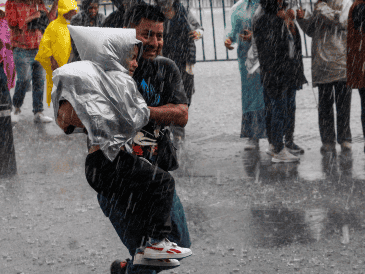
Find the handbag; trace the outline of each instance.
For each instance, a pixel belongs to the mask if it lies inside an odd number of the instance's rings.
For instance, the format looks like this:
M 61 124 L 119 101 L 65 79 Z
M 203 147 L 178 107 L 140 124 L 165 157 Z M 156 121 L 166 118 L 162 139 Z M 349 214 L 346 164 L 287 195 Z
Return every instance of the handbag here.
M 166 128 L 162 130 L 160 130 L 160 136 L 158 140 L 158 147 L 156 160 L 155 164 L 162 169 L 166 171 L 172 171 L 176 170 L 179 166 L 177 156 L 177 150 L 175 146 L 173 144 L 170 137 L 170 130 Z

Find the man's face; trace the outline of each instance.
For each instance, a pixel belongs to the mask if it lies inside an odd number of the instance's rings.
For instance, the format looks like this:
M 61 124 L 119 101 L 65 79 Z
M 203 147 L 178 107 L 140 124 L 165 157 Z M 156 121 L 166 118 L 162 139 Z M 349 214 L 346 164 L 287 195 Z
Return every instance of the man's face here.
M 136 32 L 136 38 L 141 41 L 142 41 L 143 45 L 143 51 L 142 58 L 152 60 L 158 55 L 159 55 L 162 49 L 163 45 L 163 22 L 158 22 L 144 18 L 143 18 L 139 25 L 135 26 Z
M 91 18 L 94 18 L 98 13 L 99 9 L 99 5 L 97 3 L 93 3 L 92 5 L 91 3 L 88 10 Z
M 139 50 L 137 46 L 135 46 L 130 56 L 127 60 L 128 65 L 129 63 L 129 68 L 128 68 L 130 77 L 131 76 L 133 76 L 135 70 L 138 66 L 137 58 L 138 54 L 138 50 Z

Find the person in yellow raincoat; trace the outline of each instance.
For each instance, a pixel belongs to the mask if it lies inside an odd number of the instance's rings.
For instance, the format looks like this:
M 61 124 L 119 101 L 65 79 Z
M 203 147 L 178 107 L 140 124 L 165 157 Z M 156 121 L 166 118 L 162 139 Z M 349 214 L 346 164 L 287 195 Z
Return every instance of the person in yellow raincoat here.
M 77 2 L 74 0 L 59 0 L 58 7 L 58 15 L 57 19 L 51 22 L 45 31 L 40 44 L 38 53 L 35 59 L 41 64 L 46 71 L 47 75 L 46 77 L 47 81 L 47 101 L 49 108 L 51 101 L 51 93 L 53 85 L 52 76 L 53 71 L 59 67 L 67 64 L 71 51 L 71 39 L 69 31 L 67 27 L 71 19 L 77 12 Z

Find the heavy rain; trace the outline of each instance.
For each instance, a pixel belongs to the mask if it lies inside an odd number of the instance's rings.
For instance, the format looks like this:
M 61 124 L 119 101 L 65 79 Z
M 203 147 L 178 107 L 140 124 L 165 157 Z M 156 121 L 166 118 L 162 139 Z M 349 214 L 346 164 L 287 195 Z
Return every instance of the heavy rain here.
M 241 21 L 250 20 L 261 0 L 179 0 L 180 4 L 193 15 L 204 30 L 201 37 L 194 42 L 196 47 L 196 63 L 193 69 L 195 90 L 188 111 L 188 121 L 181 139 L 170 135 L 177 150 L 178 168 L 168 172 L 175 182 L 173 214 L 178 215 L 184 212 L 191 245 L 183 246 L 191 249 L 192 255 L 180 260 L 178 267 L 156 268 L 142 267 L 127 271 L 111 272 L 111 264 L 116 260 L 132 259 L 128 237 L 150 220 L 149 214 L 127 220 L 125 215 L 143 211 L 153 213 L 154 201 L 138 204 L 146 197 L 136 192 L 119 193 L 112 189 L 118 188 L 118 175 L 108 177 L 107 187 L 100 192 L 117 205 L 124 199 L 126 203 L 125 212 L 117 211 L 113 205 L 104 206 L 96 185 L 88 184 L 101 179 L 96 168 L 89 170 L 85 160 L 90 154 L 90 141 L 84 131 L 66 135 L 56 122 L 54 104 L 47 105 L 47 84 L 44 80 L 43 117 L 51 117 L 52 121 L 38 122 L 34 117 L 35 102 L 34 81 L 22 86 L 25 94 L 20 113 L 15 114 L 14 96 L 19 77 L 18 71 L 13 85 L 9 86 L 13 106 L 11 111 L 2 86 L 0 113 L 0 274 L 36 274 L 137 273 L 154 274 L 159 272 L 173 274 L 210 273 L 365 273 L 365 157 L 362 107 L 358 87 L 352 89 L 348 109 L 349 116 L 347 121 L 340 105 L 349 98 L 344 95 L 340 100 L 331 87 L 328 97 L 324 99 L 326 87 L 320 92 L 321 77 L 316 70 L 333 70 L 333 57 L 341 68 L 344 54 L 331 51 L 334 44 L 341 47 L 337 39 L 346 40 L 347 17 L 339 12 L 347 8 L 347 13 L 354 2 L 342 0 L 331 1 L 288 0 L 289 8 L 295 11 L 302 9 L 311 14 L 326 1 L 341 6 L 334 17 L 346 19 L 331 28 L 329 24 L 319 27 L 322 18 L 314 17 L 311 26 L 294 22 L 300 35 L 303 70 L 306 81 L 296 92 L 295 99 L 296 103 L 294 141 L 305 151 L 290 162 L 273 162 L 266 133 L 256 139 L 257 143 L 252 147 L 252 139 L 242 135 L 244 107 L 253 106 L 256 96 L 253 92 L 244 97 L 244 91 L 251 89 L 262 94 L 262 87 L 251 86 L 258 74 L 249 75 L 246 61 L 249 48 L 243 41 L 232 41 L 233 51 L 224 45 L 226 40 L 233 31 L 232 9 L 241 3 L 246 3 L 245 10 L 237 15 Z M 135 134 L 134 143 L 154 146 L 157 137 L 162 131 L 158 126 L 150 137 Z M 143 187 L 150 189 L 156 180 L 167 180 L 156 165 L 151 167 L 151 180 Z M 118 10 L 112 3 L 100 1 L 98 11 L 106 16 Z M 150 164 L 152 149 L 144 159 L 127 169 L 130 173 Z M 319 118 L 320 108 L 329 104 L 327 116 L 334 116 L 334 121 Z M 117 158 L 116 168 L 105 173 L 117 173 L 127 165 L 122 158 Z M 334 129 L 333 147 L 326 149 L 323 137 L 331 136 Z M 117 11 L 113 21 L 107 21 L 109 25 L 124 26 Z M 157 99 L 150 94 L 135 95 L 157 104 Z M 108 162 L 113 150 L 101 148 Z M 342 78 L 340 71 L 325 76 L 332 79 Z M 350 141 L 350 150 L 340 143 L 340 137 Z M 44 1 L 45 8 L 50 12 L 53 1 Z M 169 192 L 168 184 L 158 188 L 161 193 Z M 260 131 L 257 119 L 252 122 L 254 131 Z M 116 142 L 126 139 L 127 132 L 115 138 Z M 107 128 L 105 120 L 99 120 L 100 130 Z M 106 138 L 112 130 L 100 133 L 99 139 Z M 119 79 L 108 76 L 107 86 Z M 20 53 L 13 49 L 15 66 Z M 244 75 L 248 82 L 243 82 L 240 69 L 245 70 Z M 52 92 L 52 102 L 55 98 L 59 85 Z M 172 226 L 181 224 L 172 216 Z M 118 114 L 104 109 L 110 117 Z M 316 30 L 329 28 L 323 35 Z M 86 58 L 82 50 L 77 50 L 80 57 Z M 284 61 L 277 70 L 285 71 Z M 140 123 L 131 119 L 130 126 Z M 178 126 L 171 131 L 180 134 Z M 117 227 L 114 218 L 118 219 L 121 227 Z M 115 215 L 106 217 L 112 210 Z M 84 47 L 91 47 L 91 40 Z M 124 117 L 130 114 L 125 110 Z M 345 128 L 351 131 L 348 136 Z

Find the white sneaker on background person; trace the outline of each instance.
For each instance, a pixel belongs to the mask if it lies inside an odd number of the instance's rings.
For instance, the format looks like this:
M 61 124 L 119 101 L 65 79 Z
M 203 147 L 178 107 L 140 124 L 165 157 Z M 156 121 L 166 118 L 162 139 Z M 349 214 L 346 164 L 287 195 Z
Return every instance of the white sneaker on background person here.
M 280 152 L 281 153 L 274 153 L 272 160 L 272 162 L 276 163 L 280 163 L 280 162 L 284 163 L 291 162 L 296 162 L 300 161 L 300 158 L 292 154 L 287 150 L 285 146 L 284 147 Z
M 49 117 L 44 115 L 42 112 L 39 112 L 34 115 L 34 122 L 41 123 L 49 123 L 53 121 L 53 119 Z

